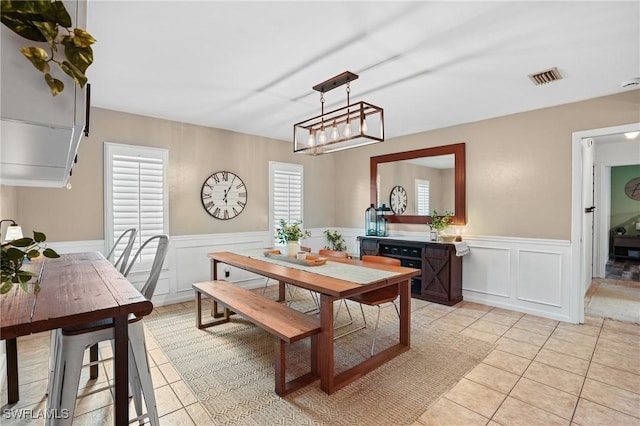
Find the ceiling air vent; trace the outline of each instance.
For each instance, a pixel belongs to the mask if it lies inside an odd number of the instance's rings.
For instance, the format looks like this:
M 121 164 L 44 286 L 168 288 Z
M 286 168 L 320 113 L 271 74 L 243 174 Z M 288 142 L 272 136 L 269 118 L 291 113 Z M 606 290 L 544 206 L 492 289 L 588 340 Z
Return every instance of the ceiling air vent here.
M 560 73 L 556 67 L 550 69 L 534 74 L 529 75 L 529 78 L 533 81 L 535 85 L 540 85 L 552 82 L 558 80 L 563 79 Z

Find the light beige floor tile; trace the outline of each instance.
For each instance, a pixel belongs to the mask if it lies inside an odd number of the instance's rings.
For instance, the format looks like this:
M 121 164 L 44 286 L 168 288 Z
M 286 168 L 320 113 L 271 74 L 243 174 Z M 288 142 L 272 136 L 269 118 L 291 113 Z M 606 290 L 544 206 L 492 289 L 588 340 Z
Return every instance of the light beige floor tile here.
M 521 329 L 548 337 L 552 334 L 556 327 L 557 326 L 548 325 L 540 323 L 536 321 L 529 320 L 525 318 L 521 318 L 518 322 L 513 325 L 513 328 Z
M 19 384 L 25 384 L 41 380 L 48 379 L 49 373 L 49 362 L 43 362 L 24 366 L 19 363 L 18 373 L 19 379 Z
M 622 342 L 618 341 L 602 339 L 598 341 L 597 347 L 603 350 L 627 357 L 633 357 L 640 351 L 640 346 L 633 343 Z
M 161 417 L 167 414 L 182 408 L 180 401 L 174 392 L 169 385 L 167 385 L 154 390 L 158 412 L 158 415 Z
M 599 337 L 599 341 L 611 341 L 619 343 L 624 343 L 631 344 L 632 346 L 640 348 L 640 335 L 632 334 L 628 333 L 620 332 L 616 330 L 608 329 L 603 329 Z
M 490 321 L 487 317 L 491 314 L 487 314 L 487 315 L 471 324 L 469 327 L 470 329 L 484 332 L 494 334 L 500 336 L 509 330 L 510 325 L 506 325 Z
M 640 423 L 640 419 L 628 415 L 612 409 L 581 398 L 580 398 L 573 420 L 574 423 L 583 426 L 600 426 L 605 425 L 628 426 L 638 426 Z
M 492 420 L 502 425 L 517 426 L 535 426 L 537 425 L 544 426 L 550 425 L 567 426 L 567 420 L 553 414 L 511 397 L 508 397 L 501 406 Z
M 637 335 L 640 335 L 640 325 L 618 321 L 610 319 L 605 319 L 603 326 L 603 330 L 608 330 Z
M 150 372 L 154 389 L 163 386 L 167 385 L 168 383 L 162 373 L 158 367 L 150 367 Z
M 444 396 L 448 399 L 487 418 L 491 418 L 506 396 L 506 395 L 493 390 L 487 387 L 466 379 L 463 379 Z
M 536 345 L 541 346 L 545 343 L 548 338 L 549 337 L 544 335 L 513 327 L 507 331 L 504 336 L 514 340 L 526 343 L 530 343 Z
M 510 339 L 505 337 L 501 337 L 497 342 L 497 349 L 530 359 L 534 359 L 540 349 L 539 346 L 521 342 Z
M 445 398 L 441 398 L 428 409 L 417 421 L 426 426 L 440 426 L 445 425 L 454 426 L 458 426 L 486 425 L 489 419 L 477 413 L 459 405 Z
M 508 371 L 517 375 L 522 375 L 529 365 L 531 360 L 510 353 L 495 349 L 482 361 L 485 363 L 493 366 Z
M 457 311 L 461 314 L 470 316 L 474 318 L 479 318 L 487 314 L 491 309 L 490 307 L 472 302 L 466 302 L 464 301 L 456 305 Z
M 42 380 L 24 384 L 19 383 L 18 389 L 20 398 L 17 404 L 9 408 L 22 408 L 26 407 L 30 408 L 31 406 L 46 402 L 46 396 L 48 380 Z M 6 386 L 5 386 L 0 394 L 0 401 L 6 402 L 8 398 Z M 5 374 L 4 372 L 0 372 L 0 374 Z
M 148 355 L 154 360 L 155 364 L 159 366 L 159 365 L 168 363 L 170 361 L 166 357 L 162 350 L 158 348 L 158 349 L 149 350 Z
M 578 397 L 551 387 L 528 379 L 523 377 L 518 382 L 509 396 L 566 419 L 570 420 L 573 414 L 577 403 Z
M 460 332 L 460 334 L 469 337 L 484 341 L 490 343 L 494 343 L 501 337 L 498 335 L 468 328 L 466 328 Z
M 164 377 L 168 383 L 172 383 L 181 380 L 181 378 L 179 374 L 172 364 L 168 363 L 164 364 L 162 364 L 158 367 L 162 373 Z
M 519 312 L 503 308 L 495 307 L 489 312 L 491 313 L 499 315 L 506 316 L 519 319 L 525 315 L 524 313 Z
M 213 423 L 210 416 L 208 413 L 200 403 L 196 403 L 190 405 L 185 408 L 193 421 L 197 425 L 205 425 Z
M 114 414 L 113 405 L 111 405 L 74 417 L 73 426 L 83 426 L 106 425 L 114 425 Z
M 584 322 L 586 325 L 595 326 L 601 328 L 604 322 L 604 318 L 587 315 L 584 315 Z
M 514 386 L 520 377 L 517 375 L 484 363 L 481 363 L 468 373 L 465 378 L 486 386 L 499 392 L 504 394 L 508 394 Z
M 633 393 L 616 387 L 587 378 L 585 382 L 584 387 L 580 396 L 585 399 L 613 409 L 617 410 L 635 417 L 640 418 L 640 394 Z
M 586 360 L 591 360 L 594 350 L 593 346 L 587 346 L 580 344 L 570 342 L 551 336 L 545 344 L 543 348 L 559 352 L 568 355 L 574 356 Z
M 592 348 L 596 346 L 595 345 L 598 339 L 597 335 L 595 336 L 580 333 L 576 331 L 573 331 L 573 329 L 563 328 L 559 325 L 550 338 L 557 338 L 568 342 L 577 344 Z
M 457 314 L 455 312 L 451 312 L 440 318 L 438 321 L 445 322 L 451 324 L 459 325 L 467 327 L 476 321 L 476 319 L 468 316 Z
M 502 311 L 498 311 L 495 309 L 483 316 L 482 319 L 485 320 L 500 324 L 505 325 L 509 327 L 513 326 L 524 314 L 513 312 L 507 315 L 504 310 Z M 512 311 L 505 311 L 508 312 Z
M 78 416 L 100 408 L 102 408 L 113 404 L 113 400 L 110 389 L 106 389 L 90 395 L 84 396 L 77 398 L 76 403 L 74 416 Z
M 620 355 L 609 351 L 600 346 L 597 345 L 592 361 L 618 369 L 630 372 L 636 374 L 640 374 L 640 357 L 634 356 L 632 357 Z
M 522 320 L 529 321 L 549 326 L 555 327 L 561 322 L 559 321 L 550 319 L 529 314 L 525 314 L 522 318 Z
M 534 361 L 531 364 L 523 376 L 539 383 L 545 384 L 562 391 L 578 396 L 582 387 L 584 381 L 584 377 L 573 373 L 550 366 Z
M 194 426 L 195 424 L 185 409 L 178 410 L 164 416 L 160 417 L 160 426 Z
M 450 320 L 445 317 L 432 321 L 432 325 L 435 330 L 440 330 L 444 332 L 455 333 L 459 333 L 467 327 L 459 323 L 454 320 Z
M 535 358 L 535 361 L 583 376 L 586 376 L 589 365 L 589 361 L 579 358 L 550 350 L 543 347 Z
M 174 392 L 176 394 L 183 406 L 185 406 L 196 403 L 198 401 L 190 389 L 185 382 L 181 380 L 173 383 L 170 385 Z
M 587 376 L 589 378 L 601 382 L 638 394 L 640 394 L 640 375 L 635 374 L 593 362 L 592 361 Z
M 22 408 L 4 406 L 0 414 L 0 424 L 3 426 L 40 426 L 44 425 L 44 416 L 46 405 L 43 401 L 43 403 L 32 405 Z
M 448 312 L 437 309 L 434 309 L 432 305 L 430 305 L 412 314 L 412 323 L 416 319 L 422 318 L 426 318 L 430 320 L 436 320 L 445 316 Z
M 601 327 L 592 325 L 584 324 L 573 324 L 564 322 L 560 322 L 557 327 L 558 330 L 564 330 L 589 336 L 596 337 L 600 334 Z

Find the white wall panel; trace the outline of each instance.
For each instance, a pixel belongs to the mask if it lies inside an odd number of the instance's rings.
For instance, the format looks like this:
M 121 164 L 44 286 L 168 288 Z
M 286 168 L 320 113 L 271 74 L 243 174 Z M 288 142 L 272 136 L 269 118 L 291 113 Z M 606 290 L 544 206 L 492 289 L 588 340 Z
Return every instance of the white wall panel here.
M 524 250 L 518 250 L 518 274 L 516 294 L 518 299 L 525 301 L 553 306 L 560 308 L 562 307 L 562 257 L 560 253 Z
M 511 289 L 510 282 L 510 250 L 506 248 L 492 247 L 474 247 L 471 254 L 463 258 L 463 289 L 472 292 L 492 295 L 500 297 L 509 298 Z

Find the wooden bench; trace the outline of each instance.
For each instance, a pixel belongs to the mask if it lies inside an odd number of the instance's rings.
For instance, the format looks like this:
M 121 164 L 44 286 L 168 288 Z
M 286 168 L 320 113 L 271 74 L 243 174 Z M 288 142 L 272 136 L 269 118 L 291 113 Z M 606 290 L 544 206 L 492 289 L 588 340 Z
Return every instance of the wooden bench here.
M 320 331 L 320 325 L 318 320 L 277 302 L 263 297 L 255 293 L 223 280 L 216 280 L 192 284 L 196 295 L 196 326 L 201 329 L 228 322 L 231 311 L 235 312 L 276 337 L 275 348 L 276 357 L 275 364 L 275 391 L 279 396 L 283 396 L 300 388 L 318 379 L 317 335 Z M 286 348 L 285 344 L 297 341 L 310 336 L 310 372 L 288 382 L 286 380 Z M 224 306 L 224 318 L 206 323 L 202 323 L 202 294 L 210 298 Z

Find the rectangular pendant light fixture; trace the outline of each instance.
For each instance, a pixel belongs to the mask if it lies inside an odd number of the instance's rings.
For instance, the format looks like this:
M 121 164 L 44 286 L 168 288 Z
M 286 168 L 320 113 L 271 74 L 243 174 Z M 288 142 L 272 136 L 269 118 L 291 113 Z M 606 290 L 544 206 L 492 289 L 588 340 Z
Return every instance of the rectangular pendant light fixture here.
M 312 87 L 321 94 L 321 114 L 294 125 L 294 152 L 311 155 L 318 155 L 384 141 L 384 116 L 383 109 L 369 103 L 361 101 L 350 104 L 350 82 L 358 78 L 356 74 L 347 71 Z M 347 101 L 346 106 L 324 113 L 324 93 L 346 84 Z

